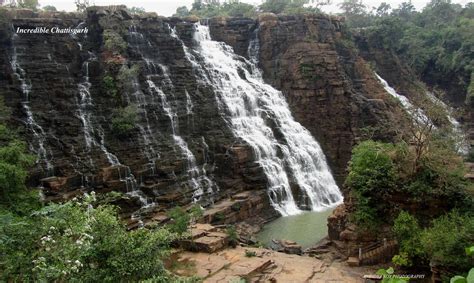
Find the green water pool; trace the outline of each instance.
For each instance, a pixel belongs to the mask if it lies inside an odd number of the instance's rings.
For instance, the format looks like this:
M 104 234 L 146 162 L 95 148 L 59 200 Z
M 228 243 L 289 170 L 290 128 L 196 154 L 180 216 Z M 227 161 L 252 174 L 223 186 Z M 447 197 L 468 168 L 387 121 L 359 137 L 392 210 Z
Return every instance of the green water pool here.
M 256 236 L 258 241 L 268 247 L 273 239 L 283 240 L 282 239 L 294 241 L 301 245 L 303 248 L 307 248 L 313 245 L 323 238 L 328 235 L 327 224 L 327 218 L 335 208 L 331 208 L 327 210 L 319 212 L 304 212 L 300 214 L 292 216 L 281 217 L 265 225 L 261 231 Z

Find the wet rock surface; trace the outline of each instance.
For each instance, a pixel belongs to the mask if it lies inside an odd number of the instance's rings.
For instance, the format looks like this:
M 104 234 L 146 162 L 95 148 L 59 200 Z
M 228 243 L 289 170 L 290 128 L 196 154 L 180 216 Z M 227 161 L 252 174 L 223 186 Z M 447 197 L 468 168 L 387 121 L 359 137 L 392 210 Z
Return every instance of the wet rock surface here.
M 193 19 L 164 18 L 151 14 L 131 16 L 120 5 L 107 8 L 99 7 L 90 8 L 85 16 L 73 13 L 42 13 L 19 10 L 11 14 L 13 27 L 29 28 L 38 25 L 66 27 L 89 27 L 87 36 L 33 34 L 13 36 L 10 27 L 0 28 L 1 93 L 13 114 L 10 124 L 28 141 L 33 149 L 38 148 L 38 139 L 44 149 L 43 157 L 52 165 L 50 169 L 42 159 L 31 173 L 30 185 L 44 187 L 46 200 L 65 200 L 92 190 L 99 192 L 118 191 L 128 195 L 128 205 L 153 202 L 163 210 L 177 205 L 186 206 L 197 200 L 203 206 L 213 208 L 204 215 L 213 223 L 230 223 L 253 217 L 261 211 L 269 211 L 268 198 L 263 192 L 267 186 L 265 174 L 255 159 L 253 148 L 233 134 L 224 116 L 220 113 L 215 91 L 198 78 L 182 44 L 193 48 Z M 209 21 L 211 36 L 232 46 L 237 54 L 247 57 L 250 41 L 258 39 L 260 43 L 258 57 L 265 79 L 275 87 L 282 90 L 296 119 L 312 133 L 320 143 L 339 182 L 343 179 L 351 148 L 357 138 L 359 129 L 371 125 L 390 125 L 390 130 L 397 131 L 399 108 L 390 102 L 362 59 L 345 45 L 341 19 L 319 15 L 303 16 L 279 16 L 264 14 L 257 20 L 216 18 Z M 125 135 L 118 136 L 113 125 L 117 110 L 131 105 L 136 109 L 136 126 Z M 116 30 L 128 47 L 118 55 L 106 50 L 104 30 Z M 124 65 L 131 69 L 136 67 L 137 72 L 121 84 L 116 78 Z M 246 191 L 259 193 L 239 196 L 250 200 L 226 199 Z M 28 121 L 25 104 L 34 116 L 34 128 Z M 105 82 L 109 76 L 114 78 L 116 93 Z M 380 130 L 379 136 L 390 136 L 386 130 Z M 166 93 L 166 102 L 157 89 Z M 25 102 L 25 82 L 29 88 Z

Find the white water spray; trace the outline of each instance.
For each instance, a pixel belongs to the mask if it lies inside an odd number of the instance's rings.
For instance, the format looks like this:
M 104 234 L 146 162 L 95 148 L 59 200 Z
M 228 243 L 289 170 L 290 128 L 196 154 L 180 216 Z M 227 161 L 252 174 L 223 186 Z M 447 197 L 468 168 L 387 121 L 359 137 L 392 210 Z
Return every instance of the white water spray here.
M 256 159 L 265 172 L 268 182 L 268 192 L 272 206 L 282 215 L 292 215 L 300 213 L 300 209 L 297 204 L 290 183 L 291 179 L 297 186 L 300 202 L 302 207 L 313 210 L 321 210 L 335 205 L 342 202 L 342 196 L 331 174 L 324 155 L 319 145 L 305 128 L 294 120 L 282 93 L 264 82 L 255 64 L 237 56 L 228 45 L 211 40 L 208 26 L 195 25 L 195 40 L 198 44 L 197 51 L 193 54 L 185 47 L 183 47 L 188 58 L 201 76 L 203 82 L 210 83 L 216 93 L 224 115 L 227 119 L 235 135 L 243 139 L 253 148 Z M 258 41 L 254 45 L 254 50 L 258 50 Z M 277 133 L 281 138 L 274 137 Z M 200 56 L 201 61 L 197 60 Z

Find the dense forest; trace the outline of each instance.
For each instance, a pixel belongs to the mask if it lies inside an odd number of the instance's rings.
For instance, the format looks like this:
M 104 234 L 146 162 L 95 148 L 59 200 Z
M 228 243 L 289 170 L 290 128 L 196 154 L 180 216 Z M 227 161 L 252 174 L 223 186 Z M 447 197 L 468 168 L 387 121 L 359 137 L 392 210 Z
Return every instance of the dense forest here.
M 165 262 L 175 244 L 188 236 L 187 226 L 202 215 L 201 208 L 196 206 L 186 211 L 178 207 L 169 212 L 170 222 L 166 225 L 141 228 L 129 231 L 119 217 L 119 207 L 115 205 L 117 199 L 124 196 L 114 192 L 102 195 L 93 192 L 63 203 L 43 203 L 41 190 L 27 187 L 28 172 L 35 162 L 35 157 L 29 154 L 26 141 L 21 140 L 19 132 L 8 125 L 12 113 L 0 96 L 0 281 L 13 282 L 45 281 L 60 282 L 102 282 L 123 281 L 166 282 L 200 282 L 199 278 L 177 277 L 165 269 Z M 350 220 L 361 233 L 377 233 L 377 227 L 388 227 L 390 235 L 397 239 L 400 249 L 389 264 L 403 271 L 427 271 L 433 264 L 445 271 L 445 281 L 452 277 L 453 282 L 473 282 L 474 244 L 474 216 L 473 185 L 465 179 L 464 162 L 474 162 L 473 149 L 465 156 L 459 155 L 453 131 L 444 125 L 440 116 L 446 114 L 443 109 L 435 107 L 430 114 L 431 122 L 412 120 L 413 126 L 392 142 L 372 140 L 372 136 L 361 137 L 358 144 L 354 146 L 344 187 L 348 191 L 351 216 Z M 362 36 L 373 46 L 398 57 L 427 85 L 445 94 L 444 100 L 451 102 L 461 112 L 472 111 L 474 100 L 474 3 L 469 3 L 463 6 L 446 0 L 432 0 L 420 11 L 416 11 L 411 2 L 405 2 L 396 7 L 383 3 L 378 7 L 369 7 L 359 0 L 346 0 L 339 5 L 345 18 L 347 33 Z M 266 0 L 259 7 L 235 0 L 222 2 L 196 0 L 190 9 L 184 6 L 176 10 L 175 17 L 244 17 L 255 18 L 264 13 L 288 14 L 321 13 L 321 8 L 329 2 L 302 0 Z M 119 135 L 133 118 L 123 114 L 121 119 L 115 119 L 117 125 L 115 130 Z M 38 3 L 34 1 L 20 1 L 15 7 L 37 9 Z M 77 0 L 78 10 L 84 10 L 89 4 Z M 131 8 L 130 14 L 146 13 L 142 8 Z M 109 49 L 118 48 L 116 43 L 110 41 Z M 43 10 L 55 11 L 55 7 L 47 6 Z M 228 234 L 235 238 L 235 231 L 229 230 Z M 407 282 L 408 278 L 399 280 L 390 282 Z M 357 52 L 355 43 L 350 46 Z

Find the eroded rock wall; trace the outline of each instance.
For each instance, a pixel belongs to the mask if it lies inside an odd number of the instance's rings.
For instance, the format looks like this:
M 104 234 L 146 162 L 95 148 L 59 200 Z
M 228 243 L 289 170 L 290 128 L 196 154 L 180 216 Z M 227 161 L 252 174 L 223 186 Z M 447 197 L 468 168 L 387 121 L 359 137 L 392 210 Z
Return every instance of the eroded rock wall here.
M 254 158 L 251 148 L 243 141 L 233 135 L 226 120 L 220 113 L 214 90 L 201 82 L 182 45 L 193 46 L 193 19 L 162 18 L 152 14 L 131 17 L 122 6 L 104 8 L 90 8 L 86 15 L 55 13 L 11 12 L 11 25 L 0 29 L 0 92 L 13 113 L 10 123 L 28 140 L 33 151 L 38 153 L 39 141 L 46 152 L 32 173 L 31 185 L 44 185 L 47 198 L 68 198 L 86 190 L 129 192 L 137 187 L 143 192 L 142 198 L 149 198 L 164 208 L 192 203 L 197 190 L 189 179 L 199 177 L 190 168 L 194 166 L 213 183 L 212 190 L 204 192 L 201 200 L 204 205 L 246 190 L 265 190 L 266 178 Z M 264 14 L 258 20 L 216 18 L 208 21 L 213 39 L 223 41 L 232 46 L 237 54 L 248 58 L 248 46 L 258 47 L 258 61 L 266 81 L 285 94 L 295 119 L 308 129 L 321 144 L 339 184 L 343 183 L 352 148 L 367 127 L 374 127 L 373 137 L 390 140 L 402 124 L 402 109 L 385 92 L 366 63 L 357 53 L 345 33 L 341 19 L 321 15 L 279 16 Z M 32 34 L 14 35 L 11 28 L 55 25 L 61 27 L 89 27 L 87 36 Z M 113 126 L 117 110 L 131 105 L 135 107 L 135 127 L 124 136 L 118 136 Z M 125 50 L 113 54 L 105 46 L 105 32 L 115 31 L 126 43 Z M 124 81 L 117 80 L 123 66 L 138 70 Z M 53 166 L 46 171 L 46 160 Z
M 347 162 L 350 158 L 352 147 L 363 134 L 365 129 L 371 129 L 374 139 L 390 140 L 395 137 L 398 129 L 404 125 L 403 112 L 397 103 L 390 98 L 374 76 L 373 72 L 363 58 L 359 56 L 341 18 L 319 15 L 309 15 L 289 16 L 269 14 L 263 14 L 256 21 L 239 19 L 210 19 L 209 24 L 213 35 L 217 40 L 221 40 L 234 47 L 235 52 L 248 58 L 248 36 L 258 37 L 259 45 L 258 61 L 266 81 L 285 94 L 295 119 L 308 129 L 322 146 L 338 183 L 342 186 L 346 173 Z

